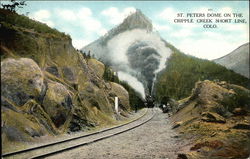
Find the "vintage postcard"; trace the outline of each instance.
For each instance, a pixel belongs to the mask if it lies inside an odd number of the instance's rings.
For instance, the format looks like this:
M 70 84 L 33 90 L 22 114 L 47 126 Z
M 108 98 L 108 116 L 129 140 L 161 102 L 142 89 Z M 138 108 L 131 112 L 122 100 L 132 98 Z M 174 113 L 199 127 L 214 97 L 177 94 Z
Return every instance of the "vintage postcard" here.
M 8 0 L 0 2 L 0 41 L 1 63 L 1 123 L 2 159 L 13 158 L 19 159 L 36 158 L 100 159 L 250 159 L 250 107 L 249 40 L 249 1 L 123 1 L 42 1 Z

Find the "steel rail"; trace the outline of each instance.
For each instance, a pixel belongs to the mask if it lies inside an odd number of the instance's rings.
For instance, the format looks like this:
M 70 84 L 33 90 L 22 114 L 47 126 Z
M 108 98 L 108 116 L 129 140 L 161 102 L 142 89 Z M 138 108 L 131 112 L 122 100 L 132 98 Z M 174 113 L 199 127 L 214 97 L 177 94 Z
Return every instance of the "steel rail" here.
M 98 138 L 91 141 L 79 144 L 65 148 L 52 152 L 48 153 L 43 153 L 45 154 L 35 156 L 30 159 L 39 159 L 54 155 L 60 153 L 73 149 L 78 147 L 87 145 L 98 142 L 99 141 L 115 136 L 126 132 L 136 128 L 143 125 L 144 124 L 148 122 L 154 117 L 155 113 L 155 111 L 152 116 L 148 119 L 145 121 L 125 130 L 120 131 L 116 133 L 114 133 Z
M 103 132 L 107 132 L 107 131 L 115 129 L 120 128 L 127 125 L 139 120 L 140 119 L 145 116 L 148 112 L 148 109 L 147 109 L 144 114 L 139 117 L 128 122 L 127 123 L 116 126 L 110 128 L 102 129 L 102 130 L 87 134 L 71 138 L 64 140 L 59 141 L 51 143 L 38 146 L 30 148 L 17 151 L 7 153 L 3 154 L 2 153 L 2 158 L 14 156 L 20 154 L 27 152 L 28 152 L 40 149 L 51 146 L 59 144 L 64 143 L 75 140 L 80 139 L 91 136 L 103 133 Z M 77 147 L 81 146 L 82 145 L 86 145 L 90 143 L 86 143 L 78 146 Z M 95 142 L 101 140 L 99 139 L 95 139 L 97 140 L 92 142 Z M 102 139 L 106 138 L 108 137 L 105 137 Z

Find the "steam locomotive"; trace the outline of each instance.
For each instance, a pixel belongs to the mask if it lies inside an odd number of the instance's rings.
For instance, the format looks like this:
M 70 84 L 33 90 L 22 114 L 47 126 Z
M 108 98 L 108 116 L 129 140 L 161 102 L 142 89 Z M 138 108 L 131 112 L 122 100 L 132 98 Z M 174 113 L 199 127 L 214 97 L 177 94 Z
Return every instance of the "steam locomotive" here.
M 146 95 L 146 97 L 145 106 L 149 108 L 153 108 L 154 106 L 154 100 L 152 96 L 148 95 Z

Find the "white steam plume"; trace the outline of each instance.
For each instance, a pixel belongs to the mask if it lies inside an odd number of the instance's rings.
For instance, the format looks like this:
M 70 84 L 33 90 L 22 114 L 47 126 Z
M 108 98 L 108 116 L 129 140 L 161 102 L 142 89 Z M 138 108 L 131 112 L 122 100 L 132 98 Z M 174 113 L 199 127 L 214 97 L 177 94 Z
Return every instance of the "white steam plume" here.
M 151 47 L 155 49 L 159 54 L 160 55 L 158 68 L 154 71 L 155 75 L 163 69 L 165 68 L 165 64 L 167 59 L 171 54 L 171 49 L 167 48 L 165 44 L 161 39 L 160 36 L 153 32 L 150 32 L 146 30 L 140 29 L 134 29 L 132 30 L 126 31 L 117 35 L 110 40 L 108 42 L 107 47 L 108 51 L 108 55 L 113 65 L 113 67 L 115 67 L 117 71 L 123 71 L 118 74 L 118 75 L 121 80 L 124 80 L 128 82 L 130 86 L 131 86 L 136 90 L 142 94 L 143 98 L 145 97 L 145 93 L 144 89 L 143 84 L 136 79 L 133 75 L 137 74 L 130 66 L 128 60 L 127 54 L 126 54 L 129 47 L 133 44 L 139 41 L 142 41 L 148 45 L 147 47 Z M 155 77 L 154 80 L 155 82 Z
M 118 76 L 121 81 L 125 81 L 126 82 L 139 93 L 140 93 L 140 94 L 143 99 L 145 99 L 145 91 L 143 86 L 142 83 L 137 80 L 138 79 L 134 77 L 127 73 L 119 71 L 118 74 Z
M 107 46 L 112 58 L 111 59 L 113 63 L 118 64 L 128 64 L 128 59 L 126 53 L 129 47 L 134 43 L 138 41 L 142 41 L 148 44 L 150 47 L 155 48 L 160 55 L 161 56 L 159 68 L 158 68 L 156 73 L 163 69 L 165 66 L 166 59 L 170 56 L 171 52 L 171 50 L 165 46 L 165 43 L 161 40 L 160 36 L 153 32 L 148 32 L 147 30 L 139 29 L 136 29 L 127 31 L 124 32 L 119 34 L 113 38 L 109 41 Z

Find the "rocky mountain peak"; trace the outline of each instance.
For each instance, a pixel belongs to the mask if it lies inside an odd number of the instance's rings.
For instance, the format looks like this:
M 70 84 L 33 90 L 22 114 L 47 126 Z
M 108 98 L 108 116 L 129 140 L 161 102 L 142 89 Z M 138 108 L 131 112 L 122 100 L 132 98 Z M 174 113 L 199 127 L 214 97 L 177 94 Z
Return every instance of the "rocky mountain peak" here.
M 124 19 L 123 23 L 120 24 L 120 26 L 124 26 L 128 28 L 129 29 L 134 29 L 136 28 L 145 29 L 149 31 L 152 31 L 152 27 L 153 28 L 151 20 L 150 20 L 138 9 L 136 9 L 136 12 L 135 12 L 127 17 L 127 18 Z
M 100 43 L 101 41 L 102 45 L 105 45 L 107 41 L 111 39 L 115 36 L 123 32 L 135 29 L 143 29 L 149 31 L 147 32 L 151 32 L 153 30 L 153 26 L 151 20 L 144 15 L 141 11 L 142 10 L 136 9 L 136 11 L 124 19 L 122 23 L 112 29 L 106 34 L 102 37 L 100 39 Z

